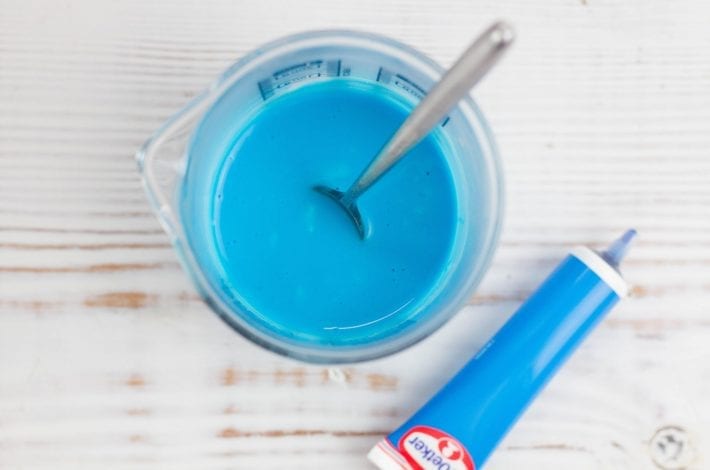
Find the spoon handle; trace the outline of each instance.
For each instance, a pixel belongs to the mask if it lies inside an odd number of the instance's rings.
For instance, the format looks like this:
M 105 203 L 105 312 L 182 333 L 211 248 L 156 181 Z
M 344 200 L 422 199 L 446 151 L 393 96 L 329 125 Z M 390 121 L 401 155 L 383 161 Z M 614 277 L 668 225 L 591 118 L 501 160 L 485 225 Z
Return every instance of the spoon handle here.
M 457 61 L 428 93 L 348 191 L 350 197 L 354 199 L 371 185 L 397 162 L 415 145 L 431 131 L 441 120 L 496 63 L 514 40 L 514 32 L 511 26 L 500 20 L 487 28 L 468 48 Z

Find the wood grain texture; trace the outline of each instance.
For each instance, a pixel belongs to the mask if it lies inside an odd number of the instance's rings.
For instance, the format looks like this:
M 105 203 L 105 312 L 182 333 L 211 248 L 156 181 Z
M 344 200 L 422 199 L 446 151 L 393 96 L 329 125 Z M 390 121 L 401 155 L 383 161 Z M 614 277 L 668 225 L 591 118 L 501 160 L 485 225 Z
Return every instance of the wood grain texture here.
M 531 468 L 596 469 L 710 468 L 710 6 L 703 0 L 419 1 L 178 1 L 0 0 L 0 469 L 251 469 L 369 468 L 363 456 L 372 444 L 407 417 L 472 355 L 530 293 L 570 245 L 604 243 L 631 225 L 642 235 L 624 270 L 634 292 L 589 339 L 513 430 L 486 467 L 492 470 Z M 511 55 L 475 92 L 498 138 L 507 177 L 507 216 L 502 242 L 491 269 L 471 303 L 443 329 L 416 347 L 390 358 L 339 369 L 305 365 L 273 356 L 233 334 L 199 301 L 145 202 L 133 159 L 134 151 L 157 126 L 205 87 L 216 74 L 251 48 L 284 34 L 314 28 L 356 28 L 392 35 L 449 64 L 481 27 L 498 16 L 515 22 L 520 38 Z M 670 440 L 686 440 L 677 460 Z

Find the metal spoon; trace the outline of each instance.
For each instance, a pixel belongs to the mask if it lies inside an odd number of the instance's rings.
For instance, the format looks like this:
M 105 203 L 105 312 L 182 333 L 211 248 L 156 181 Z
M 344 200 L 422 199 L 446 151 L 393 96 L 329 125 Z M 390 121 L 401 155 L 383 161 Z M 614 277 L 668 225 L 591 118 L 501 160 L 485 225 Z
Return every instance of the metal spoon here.
M 476 39 L 418 105 L 351 186 L 345 192 L 322 185 L 314 186 L 315 190 L 332 198 L 350 215 L 362 239 L 366 238 L 368 231 L 356 203 L 358 197 L 370 187 L 399 161 L 413 147 L 427 135 L 440 121 L 497 62 L 512 43 L 515 37 L 513 28 L 502 20 L 490 26 Z

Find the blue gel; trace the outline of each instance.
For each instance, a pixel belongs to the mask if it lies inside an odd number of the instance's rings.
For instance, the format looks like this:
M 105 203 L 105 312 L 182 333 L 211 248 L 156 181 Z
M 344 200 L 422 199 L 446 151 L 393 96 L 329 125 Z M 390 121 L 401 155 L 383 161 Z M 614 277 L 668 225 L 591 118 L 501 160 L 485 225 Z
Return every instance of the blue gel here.
M 601 255 L 585 247 L 574 249 L 510 319 L 457 375 L 410 419 L 372 449 L 368 457 L 383 470 L 402 469 L 472 470 L 482 466 L 500 441 L 550 379 L 604 316 L 626 293 L 626 284 L 616 269 L 636 232 L 630 230 Z

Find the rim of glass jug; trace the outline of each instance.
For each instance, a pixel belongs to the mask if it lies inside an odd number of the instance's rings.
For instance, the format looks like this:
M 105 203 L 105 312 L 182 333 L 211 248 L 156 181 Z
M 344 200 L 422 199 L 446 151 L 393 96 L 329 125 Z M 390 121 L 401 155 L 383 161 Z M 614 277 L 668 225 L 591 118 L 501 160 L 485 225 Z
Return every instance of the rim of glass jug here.
M 373 344 L 336 349 L 298 344 L 262 332 L 231 311 L 212 290 L 192 252 L 179 220 L 179 213 L 174 212 L 171 197 L 160 190 L 159 178 L 156 174 L 155 151 L 175 129 L 197 116 L 198 121 L 216 99 L 247 73 L 265 62 L 288 52 L 319 45 L 329 47 L 352 45 L 370 49 L 403 60 L 431 78 L 434 84 L 446 70 L 419 50 L 391 38 L 372 33 L 352 30 L 319 30 L 292 34 L 261 45 L 238 60 L 219 75 L 208 88 L 166 121 L 141 147 L 135 155 L 144 188 L 151 206 L 163 228 L 170 237 L 181 264 L 190 277 L 202 298 L 227 325 L 254 343 L 266 349 L 288 357 L 313 363 L 331 364 L 360 362 L 388 356 L 412 346 L 438 330 L 464 305 L 487 271 L 497 247 L 504 217 L 504 183 L 500 155 L 492 132 L 483 114 L 470 94 L 457 105 L 473 130 L 490 173 L 487 178 L 495 189 L 489 196 L 488 206 L 494 220 L 489 226 L 478 267 L 468 273 L 467 288 L 429 319 L 403 336 Z M 182 177 L 189 157 L 184 149 L 181 153 L 179 168 L 174 168 L 175 178 Z

